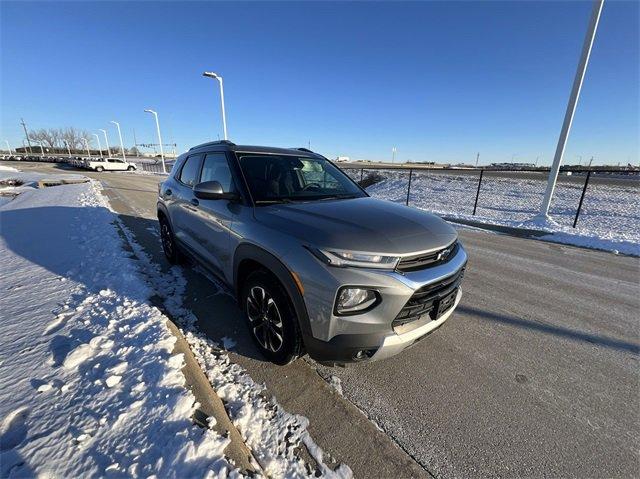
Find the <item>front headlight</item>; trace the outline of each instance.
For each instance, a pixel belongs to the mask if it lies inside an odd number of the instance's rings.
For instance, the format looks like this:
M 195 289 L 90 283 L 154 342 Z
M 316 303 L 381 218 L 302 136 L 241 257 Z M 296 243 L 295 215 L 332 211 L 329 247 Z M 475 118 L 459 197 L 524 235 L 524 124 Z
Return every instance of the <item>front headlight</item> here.
M 385 269 L 394 270 L 399 260 L 399 257 L 393 256 L 346 251 L 318 249 L 317 252 L 324 261 L 333 266 L 337 266 L 341 267 L 346 266 L 370 268 Z

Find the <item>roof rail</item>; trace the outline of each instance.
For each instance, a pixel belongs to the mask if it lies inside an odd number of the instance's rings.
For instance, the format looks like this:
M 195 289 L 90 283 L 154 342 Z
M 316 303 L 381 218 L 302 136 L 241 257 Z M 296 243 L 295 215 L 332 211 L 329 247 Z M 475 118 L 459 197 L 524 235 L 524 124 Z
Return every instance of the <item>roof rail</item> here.
M 189 149 L 191 150 L 205 146 L 218 145 L 218 144 L 225 145 L 236 146 L 236 144 L 228 140 L 217 140 L 219 141 L 214 141 L 208 142 L 195 146 Z
M 307 148 L 301 147 L 297 147 L 299 148 L 295 148 L 296 150 L 312 153 L 316 153 L 311 150 Z

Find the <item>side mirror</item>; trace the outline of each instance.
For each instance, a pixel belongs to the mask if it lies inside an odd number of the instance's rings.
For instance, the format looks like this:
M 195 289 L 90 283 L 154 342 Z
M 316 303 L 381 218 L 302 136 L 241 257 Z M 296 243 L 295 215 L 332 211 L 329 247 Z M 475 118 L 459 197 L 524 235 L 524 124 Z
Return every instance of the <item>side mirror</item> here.
M 233 201 L 238 199 L 240 195 L 230 192 L 224 192 L 220 182 L 213 180 L 215 181 L 207 181 L 196 184 L 193 189 L 195 198 L 215 200 L 225 199 Z

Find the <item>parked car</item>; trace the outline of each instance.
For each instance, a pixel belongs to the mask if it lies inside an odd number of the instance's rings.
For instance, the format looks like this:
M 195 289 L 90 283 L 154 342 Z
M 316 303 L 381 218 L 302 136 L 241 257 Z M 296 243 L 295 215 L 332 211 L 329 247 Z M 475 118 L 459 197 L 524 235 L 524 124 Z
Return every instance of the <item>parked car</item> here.
M 121 159 L 115 158 L 107 158 L 105 159 L 97 158 L 95 159 L 91 159 L 83 163 L 87 169 L 94 170 L 98 172 L 105 171 L 133 171 L 137 169 L 135 164 L 127 162 Z
M 187 255 L 202 264 L 232 288 L 246 316 L 251 335 L 265 357 L 278 364 L 288 363 L 305 352 L 324 365 L 388 358 L 402 351 L 439 327 L 450 317 L 461 298 L 461 285 L 467 261 L 467 255 L 453 228 L 437 216 L 396 203 L 372 198 L 356 183 L 325 157 L 305 149 L 286 149 L 239 145 L 223 141 L 199 145 L 180 156 L 166 181 L 160 183 L 157 209 L 163 250 L 170 263 L 178 263 Z

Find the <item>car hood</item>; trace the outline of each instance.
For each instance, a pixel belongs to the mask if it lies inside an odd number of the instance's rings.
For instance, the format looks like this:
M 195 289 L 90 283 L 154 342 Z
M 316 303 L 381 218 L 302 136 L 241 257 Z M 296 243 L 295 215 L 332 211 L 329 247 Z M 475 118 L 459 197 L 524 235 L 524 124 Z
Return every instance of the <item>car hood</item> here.
M 387 254 L 408 254 L 447 246 L 457 238 L 457 233 L 450 225 L 440 218 L 432 214 L 389 201 L 365 197 L 356 199 L 315 201 L 309 202 L 263 206 L 255 208 L 255 218 L 269 228 L 295 236 L 307 244 L 323 248 L 328 248 Z

